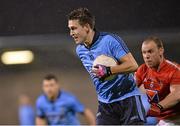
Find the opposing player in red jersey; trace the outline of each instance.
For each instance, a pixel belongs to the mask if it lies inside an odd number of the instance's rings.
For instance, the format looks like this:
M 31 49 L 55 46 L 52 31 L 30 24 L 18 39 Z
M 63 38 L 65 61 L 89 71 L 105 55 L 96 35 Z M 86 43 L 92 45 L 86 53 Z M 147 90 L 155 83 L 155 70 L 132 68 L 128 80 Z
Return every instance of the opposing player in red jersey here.
M 172 122 L 175 124 L 180 124 L 180 72 L 180 68 L 178 64 L 175 64 L 168 60 L 164 58 L 164 49 L 162 41 L 159 38 L 155 37 L 149 37 L 143 41 L 142 46 L 142 52 L 143 58 L 145 63 L 140 66 L 137 71 L 135 75 L 136 75 L 136 80 L 138 85 L 143 92 L 147 94 L 149 102 L 151 106 L 147 114 L 147 116 L 157 117 L 160 120 L 166 122 Z

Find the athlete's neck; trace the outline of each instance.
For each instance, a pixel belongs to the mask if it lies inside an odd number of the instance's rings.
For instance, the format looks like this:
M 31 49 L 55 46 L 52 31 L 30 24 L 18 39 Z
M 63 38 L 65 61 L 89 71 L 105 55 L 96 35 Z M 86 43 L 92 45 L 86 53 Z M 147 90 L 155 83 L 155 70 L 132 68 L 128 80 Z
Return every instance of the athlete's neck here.
M 60 91 L 56 92 L 54 95 L 54 97 L 53 95 L 50 99 L 49 97 L 50 101 L 54 101 L 58 98 Z
M 95 35 L 95 31 L 94 30 L 90 30 L 87 36 L 87 38 L 85 42 L 84 41 L 85 46 L 90 47 L 93 41 L 94 35 Z
M 162 56 L 158 65 L 153 68 L 157 71 L 159 71 L 160 70 L 162 62 L 164 61 L 164 57 Z

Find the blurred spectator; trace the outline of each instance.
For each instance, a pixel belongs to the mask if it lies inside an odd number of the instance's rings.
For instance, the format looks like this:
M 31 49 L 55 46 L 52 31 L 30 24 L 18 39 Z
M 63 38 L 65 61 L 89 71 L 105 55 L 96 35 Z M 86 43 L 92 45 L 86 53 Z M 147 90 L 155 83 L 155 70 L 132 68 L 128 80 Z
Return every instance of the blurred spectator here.
M 30 97 L 24 94 L 23 94 L 19 96 L 19 124 L 22 125 L 34 125 L 35 123 L 35 116 L 34 109 L 32 105 Z

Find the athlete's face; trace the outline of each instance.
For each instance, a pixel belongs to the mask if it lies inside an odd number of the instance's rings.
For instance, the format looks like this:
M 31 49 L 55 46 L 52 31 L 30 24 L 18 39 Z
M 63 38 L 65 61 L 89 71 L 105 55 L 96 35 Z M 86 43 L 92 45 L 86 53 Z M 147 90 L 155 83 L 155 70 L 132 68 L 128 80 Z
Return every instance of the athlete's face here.
M 52 79 L 50 80 L 43 80 L 43 90 L 45 94 L 46 94 L 49 99 L 54 99 L 57 95 L 59 91 L 59 86 L 57 82 L 55 81 L 57 80 Z
M 87 25 L 83 25 L 83 27 L 79 22 L 79 20 L 69 20 L 68 22 L 68 26 L 70 30 L 70 36 L 73 37 L 74 40 L 76 44 L 78 44 L 82 43 L 86 41 L 89 30 L 89 27 Z
M 158 48 L 156 44 L 155 45 L 154 41 L 151 41 L 147 42 L 143 42 L 142 47 L 142 53 L 145 64 L 151 68 L 158 68 L 159 65 L 162 59 L 163 54 L 164 50 L 162 48 Z

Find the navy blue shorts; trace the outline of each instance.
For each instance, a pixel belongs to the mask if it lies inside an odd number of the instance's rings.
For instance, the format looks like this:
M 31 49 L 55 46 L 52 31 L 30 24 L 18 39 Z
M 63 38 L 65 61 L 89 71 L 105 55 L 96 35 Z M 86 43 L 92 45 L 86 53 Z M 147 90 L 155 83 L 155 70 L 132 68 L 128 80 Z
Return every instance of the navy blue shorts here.
M 96 117 L 96 124 L 99 125 L 143 125 L 146 121 L 145 111 L 141 101 L 140 96 L 133 96 L 128 98 L 127 98 L 123 100 L 117 102 L 111 103 L 106 104 L 106 103 L 99 102 L 98 111 Z

